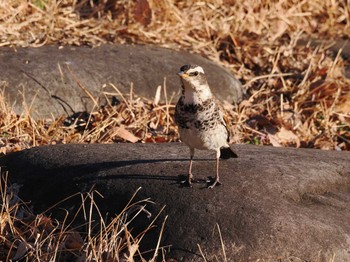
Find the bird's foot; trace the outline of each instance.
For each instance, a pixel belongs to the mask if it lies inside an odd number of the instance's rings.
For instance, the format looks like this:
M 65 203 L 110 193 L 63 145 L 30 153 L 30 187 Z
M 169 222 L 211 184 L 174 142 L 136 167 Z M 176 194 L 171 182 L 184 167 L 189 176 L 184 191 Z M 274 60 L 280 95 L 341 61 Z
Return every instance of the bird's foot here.
M 212 189 L 216 186 L 222 185 L 222 183 L 218 180 L 220 179 L 215 179 L 213 183 L 209 186 L 207 187 L 210 189 Z M 207 183 L 210 183 L 212 181 L 209 179 L 208 178 Z
M 188 187 L 192 187 L 193 178 L 192 180 L 192 178 L 188 178 L 185 180 L 181 181 L 181 185 Z

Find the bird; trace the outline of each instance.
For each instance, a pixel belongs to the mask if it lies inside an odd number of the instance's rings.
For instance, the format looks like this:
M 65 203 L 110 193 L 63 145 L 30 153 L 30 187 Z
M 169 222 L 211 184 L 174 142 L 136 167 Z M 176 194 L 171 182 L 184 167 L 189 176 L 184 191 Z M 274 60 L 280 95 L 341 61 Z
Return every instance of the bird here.
M 187 180 L 184 181 L 191 187 L 193 182 L 192 165 L 196 149 L 201 150 L 210 150 L 216 152 L 216 169 L 215 178 L 212 184 L 207 188 L 212 188 L 221 184 L 219 174 L 219 158 L 226 159 L 239 157 L 230 147 L 229 143 L 229 131 L 222 111 L 216 99 L 213 95 L 202 67 L 197 65 L 186 64 L 181 67 L 179 72 L 177 73 L 181 81 L 181 95 L 176 105 L 174 118 L 177 125 L 181 140 L 189 147 L 190 153 L 190 162 Z

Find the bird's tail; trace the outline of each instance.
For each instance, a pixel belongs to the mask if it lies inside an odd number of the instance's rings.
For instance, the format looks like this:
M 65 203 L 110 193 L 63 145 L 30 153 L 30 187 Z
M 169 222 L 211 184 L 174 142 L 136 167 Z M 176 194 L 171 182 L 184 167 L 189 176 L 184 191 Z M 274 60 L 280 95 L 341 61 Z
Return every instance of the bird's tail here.
M 229 147 L 223 147 L 221 148 L 220 149 L 220 157 L 221 159 L 238 158 L 238 155 Z

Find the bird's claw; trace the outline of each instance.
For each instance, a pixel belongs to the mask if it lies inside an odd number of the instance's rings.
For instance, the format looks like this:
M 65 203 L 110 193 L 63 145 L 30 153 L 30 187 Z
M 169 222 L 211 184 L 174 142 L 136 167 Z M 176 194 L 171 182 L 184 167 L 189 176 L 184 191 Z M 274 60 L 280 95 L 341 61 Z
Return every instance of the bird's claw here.
M 222 183 L 217 179 L 214 180 L 216 181 L 212 182 L 214 183 L 207 187 L 210 189 L 214 189 L 213 188 L 218 185 L 222 185 Z M 212 181 L 208 180 L 206 181 L 209 183 Z
M 193 188 L 192 187 L 192 179 L 187 179 L 185 180 L 184 180 L 180 182 L 181 184 L 181 185 L 189 187 Z

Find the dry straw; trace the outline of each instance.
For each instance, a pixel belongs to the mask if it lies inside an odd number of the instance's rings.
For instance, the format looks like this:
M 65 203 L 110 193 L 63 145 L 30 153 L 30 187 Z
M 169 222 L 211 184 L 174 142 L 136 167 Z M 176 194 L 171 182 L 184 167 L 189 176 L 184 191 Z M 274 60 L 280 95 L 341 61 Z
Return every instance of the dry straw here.
M 232 142 L 241 143 L 270 144 L 277 146 L 311 147 L 326 149 L 349 150 L 350 133 L 349 120 L 350 109 L 349 80 L 343 76 L 345 64 L 340 51 L 334 55 L 330 50 L 332 43 L 325 45 L 299 44 L 301 39 L 339 39 L 349 35 L 349 6 L 346 1 L 317 0 L 311 1 L 289 1 L 285 0 L 245 1 L 173 1 L 169 0 L 157 1 L 148 0 L 130 1 L 101 1 L 95 4 L 91 1 L 17 0 L 0 1 L 0 46 L 40 46 L 45 44 L 78 45 L 95 46 L 106 43 L 147 43 L 177 49 L 183 49 L 200 54 L 230 69 L 243 83 L 248 95 L 239 106 L 225 104 L 232 126 Z M 178 141 L 178 135 L 172 119 L 174 99 L 163 105 L 153 102 L 132 94 L 121 94 L 112 82 L 115 93 L 106 95 L 119 97 L 120 105 L 103 108 L 95 107 L 94 112 L 88 112 L 86 127 L 63 126 L 64 117 L 50 120 L 34 121 L 26 111 L 20 116 L 13 115 L 3 96 L 1 103 L 2 114 L 0 120 L 2 153 L 43 144 L 79 142 L 92 143 L 109 143 L 119 141 L 159 142 Z M 97 98 L 90 96 L 95 104 Z
M 102 196 L 96 191 L 92 191 L 85 194 L 76 194 L 69 197 L 56 204 L 57 205 L 74 197 L 81 196 L 82 204 L 73 216 L 66 210 L 66 215 L 61 222 L 47 215 L 54 206 L 36 216 L 18 196 L 18 185 L 14 184 L 8 187 L 7 175 L 5 172 L 0 181 L 0 261 L 15 261 L 19 260 L 28 261 L 126 261 L 131 262 L 135 260 L 140 261 L 157 261 L 157 255 L 160 261 L 165 261 L 162 252 L 163 247 L 160 242 L 167 218 L 165 217 L 160 228 L 159 238 L 154 240 L 155 249 L 142 253 L 139 248 L 148 231 L 154 230 L 155 224 L 163 210 L 156 214 L 151 214 L 147 209 L 154 203 L 148 199 L 138 201 L 134 200 L 140 188 L 135 193 L 122 211 L 114 217 L 107 219 L 100 212 L 95 200 Z M 144 213 L 149 219 L 149 225 L 137 235 L 131 233 L 133 220 L 138 219 Z M 78 227 L 74 227 L 77 217 L 85 217 L 85 223 L 80 223 Z M 74 218 L 68 222 L 68 216 Z M 146 256 L 151 259 L 146 260 Z

